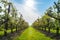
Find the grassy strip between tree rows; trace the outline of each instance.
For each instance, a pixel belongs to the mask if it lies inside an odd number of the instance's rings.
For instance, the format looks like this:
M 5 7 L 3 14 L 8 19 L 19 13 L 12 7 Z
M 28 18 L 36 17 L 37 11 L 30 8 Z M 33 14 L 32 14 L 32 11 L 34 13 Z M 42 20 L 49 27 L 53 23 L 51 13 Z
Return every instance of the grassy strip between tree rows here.
M 48 37 L 44 34 L 38 31 L 31 27 L 29 27 L 29 28 L 25 30 L 22 34 L 15 38 L 14 40 L 54 40 L 52 39 L 49 37 Z

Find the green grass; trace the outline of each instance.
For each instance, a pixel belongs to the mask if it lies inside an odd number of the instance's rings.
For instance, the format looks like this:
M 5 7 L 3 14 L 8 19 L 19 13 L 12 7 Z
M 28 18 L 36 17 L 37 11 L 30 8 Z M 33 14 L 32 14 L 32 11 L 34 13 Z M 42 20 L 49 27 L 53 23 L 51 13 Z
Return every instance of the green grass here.
M 11 32 L 10 28 L 8 31 L 7 29 L 7 33 L 11 33 Z M 17 29 L 13 29 L 13 33 L 15 30 Z
M 0 35 L 1 37 L 4 33 L 4 31 L 0 31 Z
M 29 27 L 29 28 L 25 30 L 22 34 L 14 39 L 15 40 L 52 40 L 52 39 L 48 37 L 44 34 L 38 31 L 31 27 Z
M 0 31 L 0 36 L 3 36 L 4 35 L 4 31 Z M 11 32 L 10 28 L 8 31 L 7 29 L 7 33 L 11 33 Z M 13 29 L 13 33 L 15 30 L 17 29 Z
M 56 29 L 50 29 L 51 34 L 52 33 L 56 33 Z M 46 28 L 46 31 L 48 31 L 48 28 Z M 60 34 L 60 29 L 59 32 Z M 45 30 L 44 28 L 43 30 Z
M 51 34 L 52 33 L 56 33 L 56 30 L 52 29 L 50 29 Z M 48 31 L 48 27 L 46 30 Z

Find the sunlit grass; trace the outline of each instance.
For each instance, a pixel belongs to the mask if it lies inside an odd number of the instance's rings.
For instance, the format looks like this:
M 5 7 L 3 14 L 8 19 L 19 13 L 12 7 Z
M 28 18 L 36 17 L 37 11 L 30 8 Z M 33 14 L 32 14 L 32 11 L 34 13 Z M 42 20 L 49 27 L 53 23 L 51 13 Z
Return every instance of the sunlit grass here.
M 0 36 L 3 36 L 4 34 L 4 30 L 0 31 Z M 11 33 L 11 32 L 10 28 L 8 31 L 7 29 L 7 33 Z M 17 29 L 13 29 L 13 33 L 15 30 Z
M 0 31 L 0 36 L 4 35 L 4 31 Z
M 48 37 L 44 34 L 38 31 L 31 27 L 29 27 L 29 28 L 25 30 L 22 34 L 14 39 L 15 40 L 52 40 L 52 39 Z

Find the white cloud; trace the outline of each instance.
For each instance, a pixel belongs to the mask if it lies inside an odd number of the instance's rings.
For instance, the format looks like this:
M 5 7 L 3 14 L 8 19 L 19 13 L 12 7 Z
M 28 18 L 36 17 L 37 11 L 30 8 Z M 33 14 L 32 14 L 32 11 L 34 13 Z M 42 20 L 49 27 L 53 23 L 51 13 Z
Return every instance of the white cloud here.
M 40 18 L 40 15 L 38 13 L 36 8 L 35 7 L 36 2 L 33 0 L 24 0 L 24 3 L 22 4 L 14 3 L 16 7 L 21 13 L 23 16 L 23 17 L 25 20 L 26 21 L 31 25 L 39 16 Z

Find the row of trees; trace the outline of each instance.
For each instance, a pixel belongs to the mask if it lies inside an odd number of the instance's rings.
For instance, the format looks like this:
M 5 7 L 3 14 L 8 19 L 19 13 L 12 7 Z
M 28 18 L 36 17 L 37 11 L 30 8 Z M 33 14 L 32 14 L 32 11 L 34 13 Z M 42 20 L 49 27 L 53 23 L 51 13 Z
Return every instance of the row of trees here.
M 7 1 L 8 0 L 0 0 L 0 4 L 4 5 L 2 6 L 0 6 L 0 31 L 3 29 L 5 36 L 7 35 L 7 30 L 10 29 L 11 31 L 11 33 L 13 33 L 13 29 L 17 29 L 16 30 L 17 33 L 17 30 L 21 30 L 27 28 L 28 27 L 28 23 L 24 20 L 22 14 L 20 12 L 20 17 L 18 17 L 18 13 L 16 9 L 12 3 Z M 2 15 L 2 13 L 3 13 L 3 14 Z
M 40 18 L 39 18 L 34 22 L 32 26 L 35 28 L 40 29 L 42 29 L 42 31 L 44 27 L 45 28 L 45 32 L 47 28 L 49 33 L 50 31 L 50 29 L 55 29 L 58 36 L 59 32 L 60 26 L 60 0 L 58 0 L 57 4 L 55 1 L 54 4 L 56 4 L 52 6 L 54 7 L 50 7 L 46 10 L 45 15 Z

